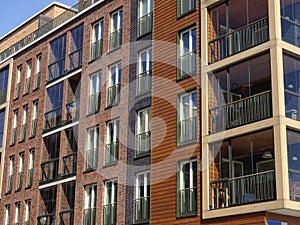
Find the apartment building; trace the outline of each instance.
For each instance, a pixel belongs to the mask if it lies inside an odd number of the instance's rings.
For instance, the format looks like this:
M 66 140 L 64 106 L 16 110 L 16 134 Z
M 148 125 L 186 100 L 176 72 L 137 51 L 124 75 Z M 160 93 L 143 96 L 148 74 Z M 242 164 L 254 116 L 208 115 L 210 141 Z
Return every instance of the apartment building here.
M 59 224 L 109 225 L 118 224 L 242 224 L 295 225 L 299 223 L 300 195 L 299 160 L 299 94 L 298 81 L 299 61 L 299 2 L 295 0 L 179 0 L 173 1 L 133 0 L 129 1 L 79 0 L 77 5 L 69 8 L 58 3 L 53 3 L 0 40 L 0 141 L 2 182 L 0 223 L 7 225 L 28 224 L 46 225 Z

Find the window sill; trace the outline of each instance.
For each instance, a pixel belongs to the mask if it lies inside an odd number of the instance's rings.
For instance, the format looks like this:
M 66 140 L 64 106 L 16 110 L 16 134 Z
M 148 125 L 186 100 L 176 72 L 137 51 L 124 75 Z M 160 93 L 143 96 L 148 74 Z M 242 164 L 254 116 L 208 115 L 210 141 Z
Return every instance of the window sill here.
M 142 35 L 137 35 L 136 41 L 137 40 L 138 40 L 142 39 L 147 36 L 150 36 L 150 34 L 152 39 L 152 35 L 153 31 L 152 30 Z
M 19 143 L 20 144 L 24 142 L 25 142 L 25 138 L 24 140 L 20 140 Z
M 34 139 L 36 136 L 37 135 L 32 135 L 27 139 Z
M 133 222 L 133 225 L 148 225 L 151 223 L 148 221 L 146 222 Z
M 17 189 L 16 188 L 15 193 L 22 191 L 21 190 L 23 189 L 21 188 Z
M 185 147 L 190 145 L 194 145 L 197 144 L 198 140 L 196 139 L 197 140 L 192 140 L 187 142 L 181 143 L 177 143 L 177 148 L 180 148 Z
M 111 109 L 111 108 L 119 105 L 119 102 L 109 105 L 107 105 L 105 109 L 108 110 L 106 109 Z
M 142 92 L 136 92 L 136 96 L 134 97 L 138 98 L 142 98 L 148 95 L 150 94 L 149 98 L 150 96 L 151 98 L 151 95 L 152 90 L 150 89 Z
M 102 167 L 103 169 L 114 166 L 118 164 L 118 161 L 114 161 L 114 162 L 107 163 Z
M 29 93 L 30 92 L 27 92 L 23 94 L 23 97 L 27 96 Z
M 101 59 L 102 55 L 102 53 L 100 56 L 95 58 L 96 59 L 92 59 L 87 63 L 90 64 L 91 64 L 99 59 Z
M 97 170 L 97 168 L 87 168 L 89 169 L 85 169 L 83 172 L 83 174 L 85 174 L 93 172 Z
M 122 45 L 121 43 L 121 45 L 113 49 L 110 49 L 106 54 L 108 55 L 120 49 L 121 49 Z
M 12 191 L 8 191 L 4 194 L 7 195 L 12 193 Z
M 198 212 L 196 212 L 189 214 L 185 215 L 181 215 L 181 216 L 176 215 L 176 219 L 181 219 L 193 217 L 197 217 L 198 216 Z
M 178 20 L 190 14 L 191 14 L 196 11 L 196 7 L 194 8 L 189 10 L 177 16 L 177 20 Z
M 195 75 L 196 75 L 197 72 L 192 72 L 194 73 L 187 74 L 183 76 L 179 76 L 177 73 L 176 81 L 179 82 L 189 77 L 191 77 Z
M 86 118 L 94 115 L 98 113 L 99 113 L 100 110 L 96 110 L 95 112 L 91 112 L 87 114 L 86 113 Z
M 31 189 L 32 185 L 25 187 L 25 190 Z
M 35 92 L 40 89 L 38 88 L 40 87 L 36 87 L 31 91 Z
M 148 152 L 141 154 L 135 155 L 134 160 L 138 160 L 142 158 L 151 157 L 151 151 L 148 151 Z
M 14 97 L 13 101 L 17 101 L 19 99 L 19 95 L 18 97 Z

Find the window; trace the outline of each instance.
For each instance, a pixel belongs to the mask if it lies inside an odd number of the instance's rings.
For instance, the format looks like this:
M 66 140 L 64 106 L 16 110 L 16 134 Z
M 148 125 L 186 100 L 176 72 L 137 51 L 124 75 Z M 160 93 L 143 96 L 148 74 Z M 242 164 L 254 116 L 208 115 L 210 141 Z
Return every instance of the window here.
M 64 35 L 55 40 L 50 43 L 50 49 L 51 47 L 50 56 L 49 62 L 50 64 L 48 65 L 49 75 L 48 80 L 50 81 L 64 74 L 65 68 L 65 63 L 66 43 L 66 35 Z
M 95 185 L 90 185 L 85 187 L 85 199 L 84 218 L 84 225 L 95 225 L 96 223 L 96 202 L 97 186 Z
M 77 68 L 81 67 L 82 63 L 82 54 L 83 36 L 83 24 L 71 30 L 71 37 L 72 37 L 70 45 L 70 52 L 69 56 L 70 64 L 70 70 L 73 70 Z
M 148 49 L 144 51 L 142 51 L 139 55 L 139 62 L 138 71 L 139 69 L 137 80 L 137 94 L 141 94 L 151 90 L 151 86 L 152 68 L 152 49 Z
M 0 148 L 2 148 L 3 144 L 3 136 L 4 132 L 5 116 L 5 110 L 1 110 L 0 113 Z
M 138 111 L 137 118 L 137 150 L 136 155 L 138 156 L 143 154 L 148 153 L 151 151 L 151 130 L 150 126 L 151 116 L 151 110 L 152 109 L 148 108 L 146 109 L 145 109 Z
M 176 78 L 182 78 L 193 74 L 196 73 L 196 28 L 191 28 L 191 29 L 183 31 L 184 32 L 179 33 L 179 48 L 178 67 L 178 77 Z
M 150 208 L 150 173 L 148 170 L 147 172 L 139 173 L 136 176 L 135 197 L 135 223 L 142 223 L 149 222 Z
M 97 127 L 93 127 L 88 130 L 88 148 L 86 154 L 86 170 L 96 169 L 98 165 L 98 158 L 99 142 L 98 138 L 99 132 L 99 128 Z
M 121 46 L 122 44 L 122 10 L 119 10 L 111 15 L 111 28 L 110 45 L 110 50 L 113 50 Z
M 6 205 L 5 208 L 5 225 L 9 225 L 10 221 L 10 205 Z
M 27 94 L 29 92 L 30 88 L 30 83 L 32 71 L 32 60 L 28 60 L 30 61 L 27 61 L 27 72 L 25 85 L 25 89 L 24 94 Z
M 101 80 L 102 74 L 100 71 L 99 73 L 93 74 L 90 78 L 90 87 L 89 106 L 89 114 L 92 114 L 98 112 L 100 109 L 101 87 Z
M 21 190 L 22 188 L 23 179 L 23 175 L 24 159 L 24 153 L 21 153 L 19 156 L 19 164 L 18 177 L 17 190 Z
M 179 120 L 177 128 L 177 133 L 178 137 L 177 140 L 178 144 L 184 144 L 197 139 L 197 95 L 196 91 L 192 91 L 181 95 L 179 97 L 179 104 L 178 115 L 179 113 L 178 120 Z
M 29 105 L 27 105 L 23 107 L 23 117 L 22 128 L 21 137 L 21 141 L 24 141 L 26 138 L 26 134 L 27 122 L 28 106 Z
M 8 67 L 3 69 L 0 72 L 0 105 L 6 102 L 7 93 L 8 77 L 9 73 L 9 69 Z
M 153 17 L 153 0 L 140 0 L 139 20 L 139 36 L 141 36 L 146 34 L 152 31 Z
M 13 146 L 16 142 L 17 134 L 18 118 L 18 109 L 16 110 L 14 110 L 13 126 L 12 131 L 12 139 L 11 143 Z
M 38 111 L 38 101 L 34 101 L 33 104 L 32 122 L 31 133 L 31 137 L 34 137 L 36 134 L 37 125 Z
M 193 10 L 194 8 L 195 10 L 196 5 L 196 1 L 194 0 L 178 0 L 177 3 L 178 16 L 184 15 L 185 14 Z
M 20 216 L 20 202 L 19 202 L 15 204 L 15 217 L 14 224 L 17 225 L 19 224 Z
M 22 73 L 22 65 L 21 65 L 17 67 L 17 77 L 15 91 L 15 98 L 19 98 L 20 94 L 21 79 Z
M 119 103 L 120 96 L 120 91 L 121 73 L 121 64 L 117 64 L 110 67 L 110 75 L 108 93 L 108 101 L 107 105 L 110 106 L 115 105 Z
M 13 181 L 14 169 L 14 156 L 11 156 L 9 160 L 9 174 L 8 178 L 7 191 L 9 194 L 12 190 Z
M 29 162 L 28 171 L 28 175 L 27 186 L 30 187 L 32 186 L 33 178 L 34 164 L 35 152 L 33 148 L 31 151 L 30 149 Z
M 108 164 L 114 163 L 118 160 L 119 144 L 119 120 L 113 120 L 115 121 L 108 122 L 107 125 L 107 141 L 106 148 L 105 163 Z
M 38 89 L 40 85 L 41 72 L 42 62 L 42 54 L 38 55 L 37 58 L 36 71 L 35 84 L 34 89 Z
M 92 51 L 91 59 L 93 60 L 100 57 L 102 55 L 103 49 L 103 42 L 104 24 L 102 19 L 101 21 L 97 22 L 94 25 L 93 23 L 92 46 L 91 53 Z
M 177 216 L 180 217 L 192 215 L 195 215 L 197 212 L 197 160 L 195 159 L 193 160 L 186 161 L 178 163 L 177 186 Z
M 31 206 L 31 200 L 26 200 L 25 211 L 25 225 L 29 225 L 30 223 Z
M 104 225 L 114 225 L 116 224 L 116 220 L 117 198 L 117 180 L 113 180 L 115 181 L 109 181 L 105 182 L 105 192 L 104 201 L 105 203 L 103 209 L 104 207 Z

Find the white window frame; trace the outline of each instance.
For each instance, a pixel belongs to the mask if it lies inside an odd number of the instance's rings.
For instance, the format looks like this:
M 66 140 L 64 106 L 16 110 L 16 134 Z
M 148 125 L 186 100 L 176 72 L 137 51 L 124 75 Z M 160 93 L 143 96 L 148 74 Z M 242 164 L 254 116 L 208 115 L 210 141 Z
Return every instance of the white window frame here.
M 92 43 L 94 43 L 100 40 L 102 40 L 104 35 L 103 36 L 104 32 L 104 24 L 103 20 L 101 20 L 93 24 L 92 39 Z M 95 30 L 96 32 L 96 26 L 100 27 L 99 28 L 98 35 L 98 39 L 96 39 L 96 35 Z
M 20 202 L 16 202 L 18 203 L 15 203 L 15 219 L 14 222 L 15 220 L 14 224 L 19 224 L 20 218 Z
M 148 185 L 150 185 L 150 171 L 146 171 L 138 173 L 137 172 L 135 179 L 135 200 L 137 200 L 141 198 L 147 197 L 151 197 L 149 196 L 147 196 L 148 190 Z M 140 196 L 139 190 L 140 186 L 139 181 L 139 176 L 143 176 L 144 180 L 144 196 Z M 149 181 L 148 178 L 148 173 L 149 175 Z
M 14 113 L 13 127 L 13 128 L 17 128 L 18 122 L 18 114 L 19 110 L 15 110 Z
M 88 129 L 88 148 L 86 149 L 90 150 L 95 149 L 99 147 L 99 127 L 97 126 L 95 126 Z M 92 134 L 93 136 L 94 145 L 92 146 L 91 142 Z M 93 130 L 93 134 L 92 133 Z
M 192 31 L 195 30 L 196 32 L 196 27 L 192 27 L 188 29 L 181 32 L 180 33 L 180 56 L 182 56 L 187 53 L 190 53 L 196 50 L 197 49 L 193 49 L 193 41 L 195 41 L 195 45 L 197 40 L 198 39 L 193 40 Z M 187 50 L 184 47 L 184 42 L 183 38 L 184 34 L 187 34 L 185 33 L 189 33 L 189 45 L 187 51 L 188 49 L 188 52 L 184 52 Z
M 25 223 L 30 221 L 31 206 L 31 200 L 26 200 L 25 209 L 25 215 L 24 219 L 26 219 L 24 221 Z
M 140 0 L 139 3 L 139 18 L 141 18 L 146 15 L 152 12 L 153 10 L 153 0 L 144 0 L 147 1 L 147 10 L 144 15 L 143 13 L 142 15 L 143 9 L 143 0 Z
M 118 184 L 117 181 L 118 180 L 110 180 L 105 182 L 105 190 L 104 201 L 105 205 L 117 203 L 117 199 L 115 199 L 115 196 L 117 196 L 117 192 L 116 194 Z M 111 193 L 110 193 L 108 193 L 108 184 L 111 183 L 112 183 Z M 110 194 L 111 198 L 110 197 L 110 201 L 108 201 L 109 197 L 108 199 L 109 194 Z
M 19 174 L 21 172 L 23 172 L 24 166 L 24 153 L 20 153 L 19 158 L 19 172 L 18 170 Z
M 107 124 L 107 132 L 106 143 L 109 144 L 117 142 L 119 139 L 119 119 L 114 119 L 116 120 L 109 121 Z M 113 135 L 112 138 L 110 134 L 111 128 L 110 124 L 112 124 L 113 130 Z
M 30 151 L 29 160 L 29 164 L 28 168 L 29 170 L 34 168 L 34 152 L 36 151 L 32 150 Z
M 91 184 L 93 185 L 89 185 L 85 187 L 85 196 L 84 205 L 84 209 L 92 209 L 96 208 L 96 203 L 97 189 L 97 185 L 95 184 Z
M 34 101 L 33 103 L 33 107 L 32 120 L 36 120 L 38 115 L 38 101 Z
M 121 63 L 117 63 L 115 64 L 111 66 L 110 66 L 109 70 L 110 74 L 109 79 L 109 87 L 111 87 L 117 85 L 121 83 L 122 67 Z M 113 74 L 113 69 L 115 69 L 115 81 L 114 83 Z
M 152 56 L 152 48 L 147 48 L 149 49 L 146 49 L 140 52 L 138 58 L 139 56 L 139 62 L 138 66 L 139 74 L 146 72 L 153 69 L 152 68 L 152 66 L 150 69 L 150 62 L 152 62 L 152 57 L 151 58 L 150 55 L 150 50 L 151 52 L 151 56 Z M 144 72 L 143 67 L 142 65 L 144 61 L 142 60 L 142 56 L 145 52 L 146 54 L 146 69 Z
M 42 60 L 42 54 L 39 54 L 37 57 L 36 72 L 36 74 L 41 72 Z
M 5 208 L 5 225 L 9 225 L 10 219 L 10 205 L 6 205 Z
M 119 10 L 111 14 L 111 35 L 114 31 L 115 32 L 119 30 L 122 29 L 123 16 L 123 12 L 122 9 Z M 117 27 L 118 28 L 114 29 L 114 15 L 116 15 L 117 13 Z
M 193 102 L 192 95 L 195 94 L 196 94 L 196 99 L 198 96 L 197 97 L 197 92 L 195 89 L 194 91 L 188 92 L 184 94 L 180 95 L 179 106 L 180 107 L 179 109 L 180 119 L 179 117 L 180 121 L 181 121 L 193 118 L 194 117 L 193 114 Z M 189 114 L 187 118 L 184 117 L 184 104 L 185 104 L 183 100 L 187 95 L 189 97 L 189 101 L 188 105 L 189 109 Z M 196 103 L 196 108 L 198 111 L 198 107 Z
M 30 78 L 32 74 L 32 60 L 28 60 L 27 63 L 27 73 L 26 78 Z
M 151 131 L 151 122 L 150 124 L 152 117 L 152 111 L 150 107 L 138 111 L 137 116 L 137 135 L 145 133 Z M 143 127 L 142 125 L 142 121 L 144 121 L 145 122 L 144 127 L 144 130 L 140 129 Z M 142 120 L 142 117 L 144 117 L 144 120 Z
M 23 121 L 22 125 L 25 125 L 27 122 L 28 106 L 29 105 L 25 105 L 23 108 Z
M 17 77 L 16 84 L 19 84 L 21 81 L 22 69 L 22 65 L 21 65 L 17 67 L 18 72 L 17 73 Z
M 10 166 L 9 175 L 12 176 L 14 175 L 14 161 L 15 157 L 13 156 L 11 156 L 10 159 Z
M 192 10 L 194 9 L 191 7 L 194 0 L 179 0 L 180 8 L 180 15 L 182 15 L 186 13 L 191 11 Z M 183 9 L 184 1 L 188 1 L 189 3 L 190 9 L 184 12 L 183 13 Z M 194 3 L 196 4 L 196 2 Z M 194 6 L 196 7 L 196 5 Z
M 90 95 L 96 94 L 101 92 L 101 83 L 102 73 L 100 70 L 100 72 L 93 74 L 90 76 Z M 95 84 L 97 90 L 95 92 L 94 87 L 94 81 L 96 82 L 96 86 Z M 93 79 L 96 78 L 95 80 Z

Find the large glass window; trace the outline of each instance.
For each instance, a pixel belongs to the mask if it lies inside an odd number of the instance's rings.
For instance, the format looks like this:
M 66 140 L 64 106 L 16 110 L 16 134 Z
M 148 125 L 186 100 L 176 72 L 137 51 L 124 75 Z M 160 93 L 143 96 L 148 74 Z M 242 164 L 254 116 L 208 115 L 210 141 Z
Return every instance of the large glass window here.
M 184 15 L 185 14 L 195 9 L 196 5 L 196 0 L 177 0 L 177 7 L 178 13 L 177 11 L 178 16 Z
M 85 187 L 85 191 L 84 212 L 84 225 L 95 225 L 96 223 L 96 201 L 97 189 L 97 185 L 90 185 Z
M 6 100 L 7 90 L 8 78 L 9 72 L 9 68 L 6 68 L 0 71 L 0 104 L 3 104 Z
M 15 98 L 19 98 L 20 94 L 21 81 L 22 71 L 22 65 L 21 65 L 17 67 L 17 77 L 15 87 Z
M 96 169 L 98 165 L 98 159 L 99 141 L 99 129 L 98 127 L 94 127 L 89 129 L 88 130 L 88 143 L 86 155 L 86 170 Z
M 102 74 L 103 73 L 99 72 L 90 76 L 90 85 L 89 108 L 89 114 L 92 114 L 98 112 L 100 109 L 101 87 L 102 89 L 101 82 Z
M 97 22 L 94 24 L 93 25 L 92 47 L 91 52 L 92 50 L 91 59 L 93 60 L 100 57 L 102 55 L 103 49 L 103 41 L 104 27 L 104 23 L 102 19 L 101 21 Z
M 138 223 L 142 223 L 149 222 L 150 210 L 150 172 L 148 171 L 146 172 L 139 173 L 136 175 L 135 196 L 135 222 Z
M 143 154 L 148 153 L 151 151 L 151 127 L 150 123 L 151 119 L 151 108 L 146 108 L 148 109 L 145 109 L 138 111 L 137 116 L 137 150 L 136 155 L 138 156 Z
M 151 86 L 152 66 L 152 49 L 148 49 L 143 51 L 139 54 L 138 73 L 137 80 L 137 94 L 141 94 L 151 90 Z
M 111 15 L 111 29 L 110 46 L 110 50 L 113 50 L 121 46 L 122 44 L 122 28 L 123 12 L 124 11 L 120 10 Z
M 108 91 L 107 104 L 108 106 L 112 106 L 118 104 L 120 99 L 120 91 L 121 73 L 121 64 L 119 63 L 120 64 L 116 64 L 110 67 L 110 75 Z
M 27 61 L 27 72 L 26 76 L 25 89 L 24 94 L 28 93 L 30 89 L 30 85 L 32 72 L 32 60 L 28 60 L 30 61 Z
M 49 66 L 48 65 L 49 73 L 49 77 L 48 79 L 49 81 L 54 79 L 64 74 L 65 68 L 65 63 L 66 43 L 66 35 L 64 35 L 55 40 L 50 43 L 50 49 L 51 49 L 50 53 Z
M 118 160 L 119 144 L 119 120 L 115 120 L 107 123 L 107 142 L 106 146 L 105 163 L 108 164 L 114 163 Z
M 104 206 L 103 207 L 104 213 L 103 211 L 104 225 L 114 225 L 116 224 L 117 200 L 117 189 L 118 183 L 117 185 L 117 180 L 112 180 L 114 181 L 107 181 L 106 180 L 105 185 Z
M 3 111 L 0 111 L 0 149 L 3 145 L 3 136 L 4 132 L 5 118 L 5 110 L 1 110 Z
M 139 36 L 145 35 L 146 34 L 152 31 L 153 9 L 153 0 L 140 0 L 139 19 Z
M 15 158 L 16 157 L 12 156 L 9 159 L 9 173 L 7 187 L 7 191 L 9 194 L 12 190 L 13 180 L 14 174 Z
M 76 69 L 82 65 L 82 54 L 83 36 L 83 28 L 84 28 L 83 24 L 71 30 L 71 37 L 70 52 L 69 56 L 70 64 L 70 70 Z

